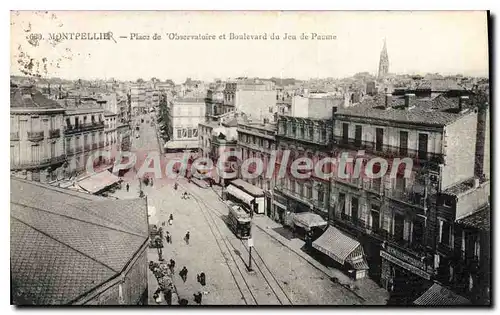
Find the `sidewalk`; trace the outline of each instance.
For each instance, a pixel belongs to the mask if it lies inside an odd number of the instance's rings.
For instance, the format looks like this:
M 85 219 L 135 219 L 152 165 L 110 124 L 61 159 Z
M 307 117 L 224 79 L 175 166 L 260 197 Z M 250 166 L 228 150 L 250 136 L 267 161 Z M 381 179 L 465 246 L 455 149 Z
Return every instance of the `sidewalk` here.
M 324 266 L 306 253 L 301 250 L 305 242 L 297 238 L 289 240 L 278 233 L 273 229 L 280 228 L 283 226 L 268 217 L 259 215 L 254 217 L 253 221 L 255 226 L 294 252 L 316 268 L 320 270 L 331 278 L 337 278 L 339 283 L 348 288 L 354 288 L 354 292 L 364 300 L 364 305 L 385 305 L 389 297 L 389 293 L 385 290 L 381 288 L 372 280 L 368 278 L 357 280 L 353 280 L 341 271 L 337 269 Z
M 256 215 L 253 219 L 254 225 L 259 229 L 283 245 L 291 250 L 305 260 L 310 264 L 327 275 L 331 278 L 337 278 L 340 284 L 348 288 L 354 288 L 353 292 L 364 300 L 364 305 L 386 305 L 389 295 L 387 291 L 380 287 L 372 279 L 368 278 L 358 280 L 354 280 L 338 269 L 327 267 L 322 264 L 306 253 L 302 249 L 305 243 L 303 240 L 296 238 L 288 239 L 274 230 L 284 227 L 266 216 L 260 215 Z M 220 199 L 222 192 L 222 187 L 218 186 L 213 186 L 213 191 Z

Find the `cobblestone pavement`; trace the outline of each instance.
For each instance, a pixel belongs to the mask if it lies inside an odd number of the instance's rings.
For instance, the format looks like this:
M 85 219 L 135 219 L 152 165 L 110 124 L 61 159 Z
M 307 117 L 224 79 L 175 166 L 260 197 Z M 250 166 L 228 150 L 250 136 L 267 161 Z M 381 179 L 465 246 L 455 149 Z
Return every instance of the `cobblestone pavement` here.
M 176 263 L 174 281 L 179 298 L 187 298 L 190 304 L 194 304 L 193 293 L 204 292 L 202 304 L 209 305 L 228 305 L 257 304 L 261 305 L 316 304 L 348 305 L 367 304 L 360 296 L 341 285 L 330 280 L 328 274 L 313 266 L 293 250 L 258 228 L 253 228 L 255 246 L 252 257 L 253 273 L 247 270 L 249 255 L 247 244 L 236 238 L 224 221 L 227 211 L 226 207 L 212 189 L 203 189 L 183 179 L 179 179 L 180 187 L 174 191 L 172 181 L 156 181 L 153 187 L 142 187 L 147 197 L 148 205 L 156 208 L 156 215 L 150 219 L 160 225 L 166 221 L 165 230 L 171 232 L 173 243 L 165 246 L 163 255 L 166 260 L 174 259 Z M 133 147 L 140 150 L 158 150 L 158 143 L 152 127 L 142 125 L 141 137 L 133 142 Z M 133 171 L 124 180 L 131 186 L 128 193 L 124 188 L 113 194 L 119 198 L 137 198 L 139 190 L 139 181 L 133 178 Z M 196 275 L 204 271 L 208 282 L 204 287 L 197 282 Z M 184 265 L 188 270 L 187 280 L 184 284 L 178 273 Z M 183 238 L 188 230 L 190 234 L 190 241 L 187 245 Z M 191 193 L 190 199 L 183 199 L 182 194 L 185 190 Z M 168 218 L 171 213 L 174 217 L 173 226 L 168 226 Z M 153 293 L 156 288 L 149 288 Z

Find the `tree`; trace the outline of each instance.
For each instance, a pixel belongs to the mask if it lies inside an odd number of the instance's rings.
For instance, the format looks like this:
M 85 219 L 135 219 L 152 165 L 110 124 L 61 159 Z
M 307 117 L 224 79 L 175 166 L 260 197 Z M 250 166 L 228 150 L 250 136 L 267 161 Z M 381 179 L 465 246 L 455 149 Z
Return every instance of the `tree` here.
M 144 80 L 141 78 L 140 78 L 136 80 L 136 83 L 144 83 Z

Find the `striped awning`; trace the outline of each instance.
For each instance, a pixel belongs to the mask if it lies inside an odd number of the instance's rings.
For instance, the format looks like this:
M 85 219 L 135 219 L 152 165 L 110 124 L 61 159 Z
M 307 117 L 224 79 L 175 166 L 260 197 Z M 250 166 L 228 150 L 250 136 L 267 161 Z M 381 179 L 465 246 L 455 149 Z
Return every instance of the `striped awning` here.
M 329 256 L 334 260 L 343 265 L 347 262 L 360 268 L 364 266 L 362 262 L 364 259 L 364 253 L 361 244 L 356 240 L 345 234 L 333 226 L 329 226 L 327 230 L 316 240 L 312 244 L 314 248 Z
M 436 283 L 435 283 L 423 294 L 413 302 L 414 305 L 431 306 L 441 306 L 464 305 L 470 305 L 471 303 L 469 300 L 447 289 Z
M 106 188 L 120 181 L 120 178 L 114 175 L 108 171 L 106 170 L 96 173 L 86 178 L 85 178 L 78 182 L 78 186 L 88 192 L 94 194 L 101 191 Z
M 304 212 L 302 213 L 295 213 L 293 217 L 293 221 L 295 225 L 303 228 L 307 230 L 308 230 L 314 227 L 324 226 L 328 223 L 320 216 L 316 214 L 309 212 Z
M 231 195 L 242 201 L 247 204 L 250 205 L 255 198 L 247 193 L 232 185 L 229 185 L 226 191 Z

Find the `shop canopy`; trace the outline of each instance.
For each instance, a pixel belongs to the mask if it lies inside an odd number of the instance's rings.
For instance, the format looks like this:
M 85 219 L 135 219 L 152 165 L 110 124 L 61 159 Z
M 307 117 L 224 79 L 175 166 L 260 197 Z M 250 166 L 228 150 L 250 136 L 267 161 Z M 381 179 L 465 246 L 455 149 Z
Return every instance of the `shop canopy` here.
M 354 268 L 359 270 L 364 269 L 368 269 L 368 266 L 364 258 L 364 253 L 361 244 L 356 240 L 345 234 L 333 226 L 329 226 L 327 230 L 316 240 L 312 244 L 314 248 L 327 255 L 339 263 L 343 265 L 347 262 Z
M 97 193 L 114 184 L 120 181 L 120 178 L 106 170 L 98 173 L 96 173 L 86 178 L 85 178 L 78 182 L 78 186 L 79 186 L 86 191 L 93 194 Z
M 316 214 L 309 212 L 304 212 L 302 213 L 295 213 L 293 217 L 293 221 L 295 225 L 303 228 L 307 230 L 309 230 L 314 227 L 324 226 L 328 223 L 320 216 Z
M 251 205 L 252 202 L 255 198 L 252 196 L 241 190 L 235 186 L 231 185 L 230 184 L 227 188 L 227 193 L 228 193 L 233 196 L 249 205 Z
M 414 305 L 429 306 L 442 306 L 465 305 L 470 305 L 471 303 L 469 300 L 447 289 L 436 283 L 435 283 L 423 294 L 413 302 Z

